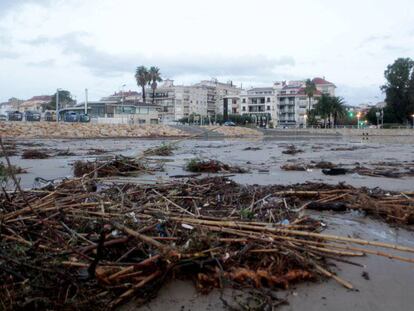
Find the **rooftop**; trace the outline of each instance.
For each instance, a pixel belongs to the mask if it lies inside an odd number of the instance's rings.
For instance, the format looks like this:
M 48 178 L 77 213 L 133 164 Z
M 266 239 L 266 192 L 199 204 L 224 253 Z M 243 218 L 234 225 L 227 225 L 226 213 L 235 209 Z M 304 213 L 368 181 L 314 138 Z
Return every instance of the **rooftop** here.
M 331 85 L 336 86 L 333 83 L 326 80 L 324 79 L 326 78 L 315 77 L 312 81 L 317 85 Z

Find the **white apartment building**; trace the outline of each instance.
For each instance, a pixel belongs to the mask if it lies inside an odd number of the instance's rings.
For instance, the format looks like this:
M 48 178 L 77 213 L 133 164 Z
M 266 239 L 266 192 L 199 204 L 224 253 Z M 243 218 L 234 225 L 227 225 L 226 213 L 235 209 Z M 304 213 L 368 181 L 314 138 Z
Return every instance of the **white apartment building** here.
M 261 88 L 253 88 L 244 92 L 240 95 L 240 99 L 241 115 L 250 115 L 255 119 L 257 123 L 262 123 L 268 124 L 271 120 L 274 125 L 277 121 L 277 91 L 272 87 L 263 87 Z
M 253 88 L 246 91 L 234 86 L 232 82 L 224 83 L 219 82 L 215 79 L 202 81 L 191 86 L 175 85 L 173 80 L 167 80 L 155 90 L 155 104 L 160 107 L 160 118 L 162 123 L 171 123 L 193 114 L 212 117 L 218 114 L 224 114 L 224 106 L 227 102 L 228 114 L 246 114 L 252 116 L 258 124 L 271 124 L 275 126 L 300 127 L 304 126 L 307 110 L 313 108 L 321 94 L 324 93 L 334 96 L 336 86 L 323 78 L 313 78 L 317 90 L 310 102 L 305 92 L 305 81 L 283 81 L 274 83 L 272 87 L 263 87 Z M 148 101 L 152 100 L 152 90 L 148 88 Z
M 212 79 L 210 80 L 204 80 L 194 85 L 196 87 L 201 87 L 207 91 L 207 115 L 211 117 L 217 114 L 223 114 L 223 98 L 227 96 L 239 96 L 242 90 L 234 85 L 233 85 L 232 81 L 225 83 L 220 82 L 216 79 Z
M 224 83 L 219 82 L 215 79 L 211 80 L 206 80 L 190 86 L 178 85 L 174 85 L 174 80 L 165 80 L 163 84 L 158 87 L 155 92 L 155 103 L 161 107 L 160 112 L 160 118 L 162 123 L 171 123 L 193 114 L 213 117 L 217 114 L 223 114 L 223 98 L 227 96 L 232 96 L 236 97 L 240 94 L 241 89 L 234 86 L 232 82 Z M 147 92 L 149 100 L 152 100 L 152 89 Z
M 277 89 L 277 102 L 278 126 L 289 127 L 303 127 L 306 123 L 306 117 L 307 111 L 313 109 L 318 100 L 322 94 L 327 94 L 331 96 L 335 96 L 335 92 L 336 86 L 323 78 L 315 78 L 311 81 L 315 82 L 316 91 L 310 101 L 305 91 L 306 82 L 303 81 L 276 82 L 273 87 Z
M 207 112 L 208 90 L 204 88 L 195 86 L 174 85 L 174 80 L 165 80 L 163 84 L 158 87 L 155 92 L 155 104 L 160 106 L 160 118 L 162 123 L 171 123 L 193 114 L 207 116 Z M 152 100 L 152 92 L 148 89 L 149 100 Z

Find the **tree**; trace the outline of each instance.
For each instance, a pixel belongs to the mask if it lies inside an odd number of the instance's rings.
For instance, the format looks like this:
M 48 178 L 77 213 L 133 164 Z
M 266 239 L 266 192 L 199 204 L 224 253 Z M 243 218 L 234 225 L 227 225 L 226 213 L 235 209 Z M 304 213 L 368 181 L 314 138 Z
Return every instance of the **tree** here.
M 337 124 L 339 119 L 344 117 L 346 114 L 346 110 L 344 104 L 345 103 L 343 98 L 334 96 L 335 97 L 331 97 L 331 113 L 333 117 L 333 126 L 335 127 Z
M 140 66 L 136 68 L 135 78 L 138 86 L 141 86 L 142 90 L 142 94 L 143 102 L 146 103 L 146 99 L 145 88 L 149 81 L 150 81 L 150 77 L 148 69 L 144 66 Z
M 308 113 L 311 109 L 311 100 L 316 92 L 317 89 L 315 84 L 311 79 L 307 79 L 305 83 L 305 89 L 304 91 L 308 98 Z
M 339 119 L 344 117 L 346 115 L 346 111 L 343 98 L 339 97 L 331 96 L 327 94 L 322 94 L 315 106 L 314 113 L 324 119 L 325 128 L 328 122 L 331 127 L 337 125 Z
M 390 112 L 394 111 L 396 120 L 401 123 L 405 123 L 410 119 L 410 115 L 414 113 L 414 61 L 409 58 L 398 58 L 392 65 L 388 65 L 384 73 L 385 78 L 387 81 L 385 85 L 381 86 L 381 90 L 386 93 L 386 102 Z
M 154 105 L 155 99 L 155 91 L 157 87 L 157 83 L 162 81 L 160 70 L 158 67 L 152 66 L 149 71 L 149 79 L 148 83 L 149 83 L 152 89 L 152 102 Z
M 321 117 L 324 121 L 324 125 L 326 128 L 327 123 L 327 119 L 329 119 L 331 114 L 332 108 L 331 109 L 332 102 L 331 97 L 327 94 L 322 94 L 314 108 L 315 112 L 315 114 Z
M 71 93 L 69 91 L 65 90 L 59 90 L 59 107 L 60 109 L 74 104 L 76 102 L 75 101 L 72 97 Z M 56 93 L 52 95 L 52 97 L 50 103 L 47 104 L 44 108 L 47 110 L 55 110 L 56 108 Z

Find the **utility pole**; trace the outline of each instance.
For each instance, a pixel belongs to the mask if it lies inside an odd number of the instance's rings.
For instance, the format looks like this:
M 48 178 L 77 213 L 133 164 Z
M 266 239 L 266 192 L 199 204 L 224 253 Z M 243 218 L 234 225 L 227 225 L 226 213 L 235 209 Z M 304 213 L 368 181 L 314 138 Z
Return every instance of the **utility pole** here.
M 59 122 L 59 89 L 57 89 L 56 94 L 56 105 L 55 109 L 56 117 L 56 122 Z
M 84 111 L 85 115 L 89 114 L 88 113 L 88 90 L 86 87 L 85 92 L 85 96 Z

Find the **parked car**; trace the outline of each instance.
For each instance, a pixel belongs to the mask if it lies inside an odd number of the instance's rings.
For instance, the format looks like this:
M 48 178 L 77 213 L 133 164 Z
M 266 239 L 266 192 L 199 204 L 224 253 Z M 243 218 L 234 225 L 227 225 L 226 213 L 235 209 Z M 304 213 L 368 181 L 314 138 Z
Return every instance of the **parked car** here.
M 41 114 L 39 112 L 35 111 L 26 111 L 25 114 L 25 120 L 28 121 L 32 121 L 30 122 L 36 121 L 40 121 L 41 119 Z
M 79 122 L 79 114 L 77 112 L 73 112 L 73 111 L 71 112 L 67 112 L 64 114 L 63 121 L 66 122 Z
M 56 113 L 53 111 L 46 111 L 44 115 L 44 120 L 49 122 L 56 121 Z
M 17 111 L 11 111 L 13 112 L 8 112 L 8 120 L 11 121 L 22 121 L 23 119 L 23 114 L 21 112 Z
M 79 116 L 79 122 L 85 123 L 90 122 L 90 118 L 88 114 L 81 113 Z
M 235 126 L 237 125 L 233 122 L 231 121 L 227 121 L 222 125 L 227 126 Z
M 0 114 L 0 121 L 7 121 L 7 116 L 3 114 Z

